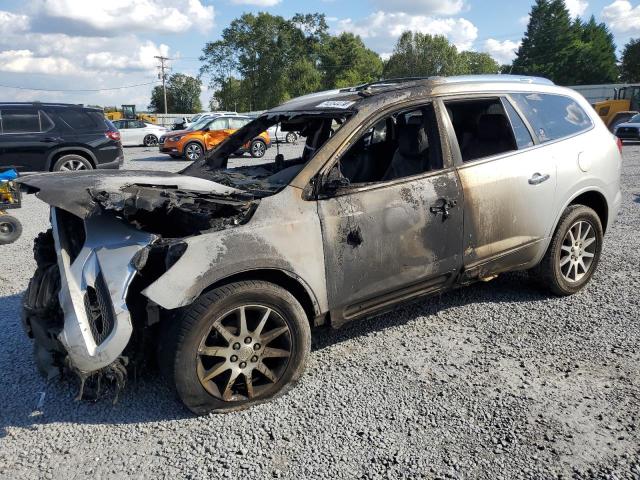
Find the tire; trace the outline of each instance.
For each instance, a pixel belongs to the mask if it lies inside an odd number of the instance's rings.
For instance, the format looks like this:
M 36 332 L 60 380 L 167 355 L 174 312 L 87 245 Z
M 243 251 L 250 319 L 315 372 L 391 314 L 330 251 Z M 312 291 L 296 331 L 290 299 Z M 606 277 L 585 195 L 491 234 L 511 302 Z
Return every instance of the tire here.
M 61 156 L 56 162 L 51 170 L 55 172 L 62 171 L 76 171 L 93 170 L 93 166 L 90 161 L 80 155 L 72 154 Z
M 158 348 L 158 362 L 164 377 L 175 389 L 179 398 L 194 413 L 200 415 L 241 410 L 283 394 L 299 379 L 305 367 L 310 351 L 310 329 L 307 317 L 302 307 L 292 294 L 277 285 L 262 281 L 242 281 L 220 287 L 202 295 L 177 318 L 163 325 Z M 239 310 L 245 308 L 245 331 L 238 330 L 241 324 Z M 207 380 L 206 374 L 213 371 L 223 372 Z M 269 341 L 268 336 L 281 331 L 286 326 L 286 330 Z M 262 373 L 266 364 L 268 376 Z M 256 343 L 264 340 L 263 346 Z M 231 381 L 232 388 L 226 390 Z
M 294 132 L 289 132 L 288 134 L 287 132 L 285 139 L 286 143 L 292 144 L 296 142 L 298 137 L 297 136 Z
M 566 209 L 561 218 L 552 239 L 549 247 L 542 261 L 532 272 L 540 284 L 558 296 L 568 296 L 576 293 L 586 286 L 597 268 L 601 254 L 603 242 L 603 229 L 600 219 L 594 210 L 582 205 L 572 205 Z M 576 243 L 572 243 L 572 238 L 576 239 Z
M 266 143 L 262 140 L 253 140 L 250 146 L 250 153 L 253 158 L 263 158 L 266 153 L 267 148 Z
M 196 161 L 201 159 L 204 155 L 204 153 L 202 145 L 196 142 L 191 142 L 186 145 L 184 149 L 184 156 L 186 160 L 192 161 Z
M 158 146 L 158 139 L 155 135 L 151 134 L 149 134 L 144 137 L 143 143 L 145 147 Z
M 14 242 L 21 236 L 22 232 L 22 226 L 19 220 L 13 216 L 7 215 L 0 215 L 0 245 L 5 245 L 10 244 Z

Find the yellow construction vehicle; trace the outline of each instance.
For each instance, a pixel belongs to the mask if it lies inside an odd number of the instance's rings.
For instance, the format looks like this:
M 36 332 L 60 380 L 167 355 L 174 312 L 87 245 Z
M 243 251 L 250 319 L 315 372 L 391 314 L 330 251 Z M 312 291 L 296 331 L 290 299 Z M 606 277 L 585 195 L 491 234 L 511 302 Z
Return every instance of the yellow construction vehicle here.
M 112 121 L 117 120 L 125 119 L 140 120 L 144 122 L 156 124 L 158 120 L 156 116 L 148 114 L 137 114 L 136 110 L 135 105 L 122 105 L 120 111 L 109 112 L 105 112 L 106 118 Z
M 630 118 L 639 113 L 640 107 L 640 85 L 631 85 L 620 89 L 616 89 L 614 99 L 599 102 L 594 105 L 595 110 L 612 132 L 616 126 L 629 120 Z

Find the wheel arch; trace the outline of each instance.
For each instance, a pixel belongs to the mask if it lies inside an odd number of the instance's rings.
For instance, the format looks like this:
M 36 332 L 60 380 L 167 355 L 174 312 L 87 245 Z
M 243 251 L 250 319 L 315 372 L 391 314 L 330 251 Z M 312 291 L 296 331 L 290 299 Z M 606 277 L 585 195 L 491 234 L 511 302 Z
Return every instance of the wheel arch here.
M 572 199 L 567 206 L 568 207 L 572 205 L 584 205 L 594 210 L 600 219 L 603 228 L 603 232 L 606 233 L 609 217 L 608 203 L 604 195 L 600 192 L 596 190 L 588 190 L 588 191 L 581 193 Z
M 270 268 L 262 268 L 264 269 L 247 270 L 230 275 L 216 281 L 204 289 L 200 295 L 204 294 L 212 290 L 228 284 L 240 281 L 255 280 L 260 280 L 272 283 L 281 287 L 288 291 L 299 301 L 305 312 L 311 326 L 316 326 L 323 325 L 325 321 L 314 293 L 309 286 L 304 280 L 294 273 L 278 269 Z
M 81 156 L 90 162 L 94 170 L 97 166 L 97 161 L 95 155 L 89 150 L 82 147 L 74 146 L 72 147 L 63 147 L 56 150 L 49 155 L 46 166 L 46 171 L 52 171 L 52 169 L 58 159 L 65 155 L 73 154 Z

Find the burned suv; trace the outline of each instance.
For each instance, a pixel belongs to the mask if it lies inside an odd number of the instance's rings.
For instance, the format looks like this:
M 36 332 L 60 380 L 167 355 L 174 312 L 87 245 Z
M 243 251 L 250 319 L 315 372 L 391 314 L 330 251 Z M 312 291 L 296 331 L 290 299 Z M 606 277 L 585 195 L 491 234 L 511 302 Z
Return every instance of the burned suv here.
M 97 384 L 122 386 L 132 365 L 141 371 L 153 356 L 186 407 L 199 414 L 240 409 L 279 395 L 300 377 L 309 354 L 311 328 L 363 319 L 407 302 L 510 271 L 528 270 L 555 295 L 571 295 L 589 283 L 600 258 L 604 233 L 615 219 L 621 200 L 619 186 L 621 155 L 617 142 L 581 95 L 542 79 L 500 76 L 393 80 L 301 97 L 267 112 L 239 130 L 216 149 L 178 174 L 129 171 L 31 175 L 21 181 L 24 189 L 51 205 L 52 230 L 39 236 L 34 247 L 38 267 L 24 298 L 24 325 L 34 342 L 37 364 L 49 375 L 75 373 L 94 396 Z M 281 152 L 269 163 L 229 169 L 228 158 L 245 143 L 275 124 L 281 131 L 302 133 L 301 152 L 288 160 Z

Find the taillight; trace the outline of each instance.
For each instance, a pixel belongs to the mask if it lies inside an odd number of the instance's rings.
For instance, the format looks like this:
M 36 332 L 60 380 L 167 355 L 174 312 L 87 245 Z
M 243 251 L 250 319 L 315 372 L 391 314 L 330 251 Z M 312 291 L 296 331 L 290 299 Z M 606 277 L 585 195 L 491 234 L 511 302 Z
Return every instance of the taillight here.
M 621 156 L 623 152 L 623 144 L 622 140 L 618 137 L 616 137 L 618 149 L 619 149 Z
M 105 132 L 105 136 L 110 139 L 115 141 L 119 141 L 121 140 L 121 136 L 119 131 L 110 131 L 112 130 Z

